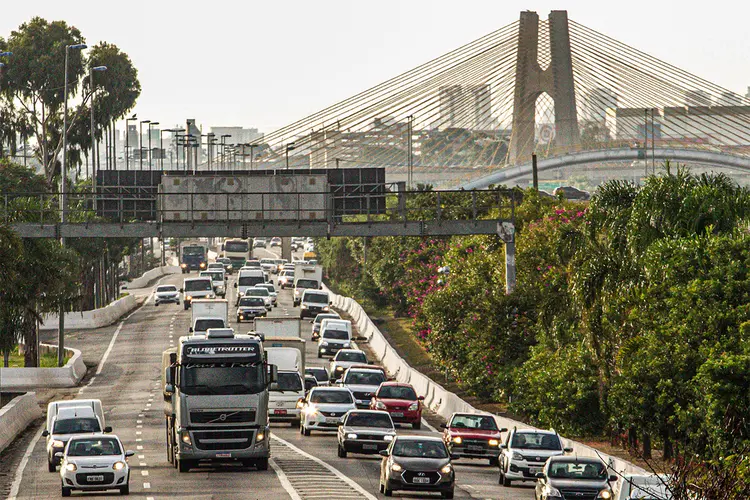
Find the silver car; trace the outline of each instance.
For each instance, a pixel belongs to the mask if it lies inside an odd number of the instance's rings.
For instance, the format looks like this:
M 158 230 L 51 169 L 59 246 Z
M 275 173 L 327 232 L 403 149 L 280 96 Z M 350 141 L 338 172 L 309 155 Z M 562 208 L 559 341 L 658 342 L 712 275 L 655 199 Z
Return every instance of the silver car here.
M 376 454 L 387 448 L 396 436 L 396 431 L 390 415 L 386 412 L 373 410 L 352 410 L 347 413 L 338 431 L 338 456 L 345 459 L 348 453 Z
M 171 303 L 180 304 L 180 294 L 178 288 L 174 285 L 160 285 L 155 288 L 154 294 L 154 305 L 157 306 L 161 304 L 167 303 Z

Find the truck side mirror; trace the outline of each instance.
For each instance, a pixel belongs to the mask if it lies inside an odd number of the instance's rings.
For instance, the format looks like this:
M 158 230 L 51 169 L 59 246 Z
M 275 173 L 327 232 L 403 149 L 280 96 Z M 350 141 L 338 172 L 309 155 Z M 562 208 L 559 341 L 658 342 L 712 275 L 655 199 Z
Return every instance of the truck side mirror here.
M 236 282 L 234 282 L 234 288 L 237 288 L 238 287 L 238 283 Z
M 269 365 L 269 384 L 276 383 L 277 383 L 278 379 L 278 367 L 275 365 Z
M 165 370 L 165 381 L 167 385 L 172 385 L 174 382 L 172 368 L 168 366 Z
M 43 437 L 48 437 L 50 435 L 49 431 L 45 429 L 42 434 Z
M 112 427 L 110 426 L 105 426 L 104 429 L 104 433 L 111 433 L 112 431 Z
M 164 393 L 170 395 L 174 394 L 174 391 L 175 389 L 173 384 L 172 384 L 169 383 L 164 386 Z

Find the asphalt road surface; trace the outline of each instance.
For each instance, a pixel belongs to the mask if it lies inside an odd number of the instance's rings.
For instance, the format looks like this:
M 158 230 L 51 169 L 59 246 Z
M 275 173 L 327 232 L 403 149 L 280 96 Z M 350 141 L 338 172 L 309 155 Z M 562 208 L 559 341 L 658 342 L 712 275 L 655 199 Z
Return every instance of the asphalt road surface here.
M 180 474 L 167 462 L 160 372 L 162 351 L 175 344 L 180 336 L 188 334 L 190 312 L 177 305 L 154 306 L 150 295 L 144 306 L 116 326 L 91 331 L 74 333 L 68 337 L 69 345 L 84 351 L 84 358 L 91 367 L 81 389 L 63 392 L 56 396 L 102 399 L 107 421 L 126 446 L 137 454 L 131 460 L 130 494 L 139 498 L 230 499 L 306 499 L 385 498 L 377 491 L 381 457 L 350 454 L 345 460 L 336 456 L 335 434 L 314 434 L 305 438 L 287 424 L 273 424 L 271 468 L 263 472 L 228 463 Z M 59 473 L 47 473 L 45 444 L 40 426 L 27 432 L 26 441 L 5 452 L 0 461 L 14 464 L 5 480 L 4 490 L 20 499 L 58 498 L 61 494 Z M 459 460 L 455 462 L 457 479 L 456 498 L 497 499 L 533 499 L 533 484 L 505 488 L 499 485 L 497 469 L 479 461 Z M 279 294 L 279 304 L 270 315 L 298 317 L 299 309 L 292 306 L 291 291 L 285 290 Z M 303 337 L 308 340 L 306 357 L 309 365 L 327 365 L 327 360 L 318 359 L 314 343 L 310 341 L 309 323 L 303 322 Z M 160 283 L 181 285 L 184 275 L 171 275 L 162 279 Z M 235 330 L 243 333 L 250 330 L 251 323 L 233 324 L 234 314 L 230 311 L 230 321 Z M 411 498 L 436 498 L 437 494 L 420 495 L 396 492 L 394 497 Z M 256 249 L 256 257 L 278 256 L 278 249 L 268 250 Z M 424 426 L 422 431 L 400 428 L 403 433 L 438 434 Z M 233 275 L 229 283 L 227 300 L 234 304 Z M 114 493 L 84 494 L 74 491 L 73 496 L 91 495 L 97 497 L 118 496 Z M 148 294 L 148 290 L 131 292 Z

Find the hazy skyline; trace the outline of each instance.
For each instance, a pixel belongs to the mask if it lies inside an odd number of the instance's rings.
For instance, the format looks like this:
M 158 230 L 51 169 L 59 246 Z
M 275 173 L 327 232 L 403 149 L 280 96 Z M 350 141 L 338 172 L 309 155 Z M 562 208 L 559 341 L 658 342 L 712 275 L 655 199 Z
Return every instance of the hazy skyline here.
M 517 20 L 521 10 L 536 10 L 543 19 L 552 9 L 567 9 L 571 19 L 744 96 L 750 83 L 746 60 L 750 51 L 750 38 L 746 31 L 746 21 L 750 16 L 750 5 L 734 2 L 704 4 L 633 1 L 613 7 L 590 1 L 551 2 L 418 0 L 406 2 L 388 0 L 373 2 L 289 0 L 285 2 L 228 1 L 216 3 L 132 0 L 127 2 L 32 0 L 8 3 L 0 9 L 0 36 L 5 38 L 22 23 L 37 15 L 50 20 L 64 20 L 80 29 L 90 46 L 102 40 L 113 43 L 129 54 L 138 70 L 143 90 L 135 109 L 140 118 L 160 121 L 163 125 L 184 124 L 185 118 L 194 118 L 205 127 L 233 126 L 256 127 L 266 133 L 319 110 Z

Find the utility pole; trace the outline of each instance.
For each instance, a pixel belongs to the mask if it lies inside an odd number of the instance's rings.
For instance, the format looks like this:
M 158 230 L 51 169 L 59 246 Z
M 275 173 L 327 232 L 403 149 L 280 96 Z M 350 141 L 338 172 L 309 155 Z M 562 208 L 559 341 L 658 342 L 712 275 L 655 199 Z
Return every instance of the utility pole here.
M 537 157 L 536 153 L 532 153 L 532 167 L 533 183 L 533 187 L 535 191 L 539 191 L 538 182 L 538 176 Z

